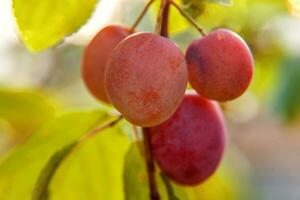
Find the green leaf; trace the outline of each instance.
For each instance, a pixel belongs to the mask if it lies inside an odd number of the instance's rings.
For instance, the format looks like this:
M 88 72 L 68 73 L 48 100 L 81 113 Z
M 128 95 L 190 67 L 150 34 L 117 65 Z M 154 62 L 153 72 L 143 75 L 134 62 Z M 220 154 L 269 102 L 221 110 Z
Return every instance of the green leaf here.
M 12 90 L 4 89 L 0 89 L 0 117 L 10 123 L 10 124 L 16 131 L 20 137 L 25 137 L 30 134 L 37 129 L 40 125 L 53 116 L 55 110 L 54 105 L 50 102 L 42 95 L 37 92 L 29 91 Z
M 167 190 L 168 198 L 170 200 L 181 200 L 174 194 L 174 190 L 170 180 L 169 179 L 164 173 L 161 173 L 161 177 L 164 183 Z
M 274 99 L 273 97 L 273 109 L 276 113 L 280 114 L 283 119 L 287 120 L 291 120 L 295 119 L 299 116 L 300 110 L 300 92 L 299 94 L 300 88 L 300 56 L 295 58 L 288 58 L 281 63 L 282 73 L 278 73 L 282 76 L 279 79 L 276 94 Z
M 107 199 L 118 200 L 124 199 L 123 171 L 125 155 L 128 150 L 130 143 L 129 138 L 123 133 L 119 123 L 113 127 L 104 130 L 100 133 L 89 139 L 84 142 L 80 143 L 64 161 L 55 174 L 51 182 L 50 187 L 51 200 L 72 199 L 72 200 L 95 199 Z
M 66 170 L 69 172 L 72 168 L 76 168 L 76 165 L 73 165 L 72 161 L 67 163 L 54 179 L 53 188 L 52 192 L 49 191 L 49 185 L 54 177 L 57 170 L 59 170 L 60 165 L 66 156 L 74 149 L 76 155 L 73 156 L 79 157 L 79 153 L 75 151 L 74 147 L 79 143 L 77 142 L 73 142 L 55 153 L 51 157 L 46 165 L 41 172 L 39 177 L 36 183 L 35 188 L 33 192 L 32 200 L 44 200 L 49 199 L 50 193 L 53 200 L 56 194 L 60 195 L 56 197 L 61 199 L 63 193 L 69 193 L 71 187 L 73 187 L 74 183 L 72 179 L 79 174 L 81 179 L 87 179 L 80 172 L 80 170 L 74 174 L 70 176 L 72 183 L 66 181 L 67 177 L 64 175 L 68 172 L 63 171 Z M 110 156 L 113 154 L 119 154 L 122 156 L 116 155 L 113 156 L 113 163 L 117 164 L 118 160 L 116 158 L 120 159 L 121 163 L 119 163 L 119 172 L 123 171 L 122 170 L 124 154 L 125 154 L 127 149 L 129 140 L 128 141 L 124 134 L 120 134 L 120 129 L 115 129 L 115 124 L 111 127 L 107 127 L 101 130 L 100 136 L 94 135 L 94 138 L 87 138 L 80 142 L 89 142 L 87 145 L 82 145 L 78 151 L 81 151 L 81 149 L 89 148 L 90 144 L 98 140 L 99 145 L 105 147 L 105 151 L 109 150 L 107 157 L 105 153 L 99 158 L 96 154 L 92 154 L 93 150 L 99 150 L 92 147 L 84 156 L 84 160 L 92 155 L 97 160 L 100 158 L 102 162 L 101 167 L 100 165 L 95 167 L 96 171 L 94 172 L 99 172 L 100 168 L 106 165 L 110 166 Z M 104 175 L 109 178 L 100 177 L 106 183 L 105 179 L 109 179 L 111 182 L 115 178 L 116 170 L 112 170 L 108 171 L 106 169 L 104 173 L 110 172 Z M 118 145 L 119 149 L 115 150 L 113 145 L 109 145 L 110 141 L 114 142 L 118 141 Z M 121 185 L 119 188 L 114 187 L 110 192 L 114 192 L 119 189 L 121 191 L 117 195 L 123 194 Z M 122 183 L 121 178 L 121 174 L 114 184 L 117 186 L 116 182 Z M 63 188 L 62 183 L 65 183 L 67 191 L 61 191 L 61 188 Z M 94 184 L 100 184 L 101 180 L 94 177 L 98 183 Z M 92 192 L 83 197 L 89 199 L 93 197 L 88 197 Z M 76 191 L 83 190 L 86 188 L 80 187 Z M 106 198 L 107 195 L 102 194 L 103 198 Z M 122 145 L 125 147 L 123 151 L 121 149 Z M 79 198 L 77 194 L 73 199 Z M 109 190 L 105 189 L 105 190 L 109 195 Z M 86 141 L 92 139 L 94 140 L 91 142 Z M 101 194 L 96 196 L 96 198 L 101 196 Z M 97 164 L 94 161 L 93 165 Z M 58 191 L 58 184 L 60 189 Z M 91 181 L 89 179 L 89 184 Z
M 246 0 L 236 0 L 229 6 L 224 6 L 225 1 L 221 3 L 218 1 L 219 3 L 206 3 L 205 5 L 205 9 L 204 11 L 198 19 L 200 26 L 205 28 L 205 30 L 209 30 L 213 29 L 217 27 L 225 27 L 236 31 L 240 31 L 247 22 L 248 6 L 248 1 Z
M 24 144 L 20 145 L 8 154 L 0 163 L 0 199 L 11 200 L 21 199 L 23 200 L 30 199 L 32 190 L 41 170 L 45 165 L 51 156 L 59 149 L 75 141 L 86 132 L 92 128 L 108 119 L 109 116 L 105 113 L 100 111 L 94 111 L 92 112 L 75 112 L 62 114 L 46 123 L 41 129 L 30 137 Z
M 38 1 L 34 0 L 13 0 L 13 10 L 22 40 L 29 49 L 33 51 L 38 51 L 46 49 L 61 42 L 63 38 L 79 29 L 88 19 L 91 15 L 98 0 L 61 0 L 57 1 L 47 0 L 42 0 Z
M 231 0 L 181 0 L 184 8 L 193 18 L 197 18 L 199 16 L 204 12 L 205 8 L 205 4 L 206 2 L 213 3 L 217 3 L 223 5 L 231 5 Z
M 194 18 L 195 18 L 202 14 L 205 8 L 205 0 L 182 0 L 183 6 L 184 4 L 184 9 Z
M 139 151 L 138 147 L 136 145 L 138 144 L 133 144 L 126 155 L 124 169 L 124 188 L 125 192 L 126 200 L 148 200 L 149 198 L 149 192 L 150 192 L 148 187 L 147 178 L 146 167 L 143 159 L 144 159 Z
M 126 200 L 149 200 L 149 192 L 146 167 L 144 158 L 138 148 L 138 144 L 133 144 L 129 150 L 127 154 L 125 159 L 124 174 L 124 185 Z M 158 190 L 160 195 L 161 199 L 168 199 L 168 193 L 164 183 L 160 176 L 158 172 L 156 176 Z M 188 200 L 187 195 L 183 188 L 172 184 L 174 190 L 174 194 L 181 200 Z M 157 166 L 157 171 L 159 170 Z
M 34 191 L 33 190 L 32 200 L 43 200 L 43 199 L 47 200 L 49 196 L 48 186 L 53 176 L 64 159 L 71 151 L 78 142 L 74 142 L 64 147 L 60 150 L 53 154 L 46 165 L 41 172 L 39 177 L 36 183 Z

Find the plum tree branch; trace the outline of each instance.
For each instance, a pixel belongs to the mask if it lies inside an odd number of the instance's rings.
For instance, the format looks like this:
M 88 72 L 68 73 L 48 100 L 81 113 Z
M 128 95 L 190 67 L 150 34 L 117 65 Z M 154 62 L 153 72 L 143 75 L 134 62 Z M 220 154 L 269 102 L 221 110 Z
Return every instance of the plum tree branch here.
M 153 200 L 160 200 L 160 197 L 157 189 L 155 177 L 155 168 L 152 150 L 151 143 L 151 135 L 149 131 L 149 128 L 143 128 L 143 137 L 145 153 L 146 163 L 148 175 L 148 179 L 150 191 L 150 199 Z

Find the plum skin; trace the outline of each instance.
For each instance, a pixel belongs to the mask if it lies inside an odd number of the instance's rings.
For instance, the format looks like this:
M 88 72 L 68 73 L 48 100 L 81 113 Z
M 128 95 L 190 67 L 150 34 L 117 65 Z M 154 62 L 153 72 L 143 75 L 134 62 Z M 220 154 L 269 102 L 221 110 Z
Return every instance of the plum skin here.
M 105 72 L 105 88 L 109 99 L 115 108 L 120 111 L 127 120 L 133 124 L 144 127 L 148 127 L 156 125 L 168 119 L 176 110 L 182 101 L 188 81 L 188 71 L 184 56 L 180 49 L 170 40 L 152 33 L 142 32 L 131 35 L 121 42 L 114 50 L 108 62 L 107 68 Z
M 163 172 L 168 175 L 171 179 L 180 184 L 192 186 L 203 182 L 215 172 L 222 158 L 225 146 L 227 132 L 221 111 L 217 104 L 209 100 L 198 95 L 186 95 L 177 111 L 168 120 L 161 124 L 150 128 L 149 132 L 151 135 L 151 141 L 154 157 Z
M 216 29 L 207 35 L 192 42 L 189 46 L 186 52 L 186 58 L 189 70 L 189 80 L 192 87 L 200 94 L 210 99 L 213 99 L 219 101 L 226 101 L 234 99 L 242 95 L 248 87 L 252 79 L 254 68 L 254 61 L 250 50 L 242 38 L 232 31 L 225 29 Z
M 102 102 L 110 103 L 107 97 L 104 87 L 104 74 L 106 66 L 107 61 L 112 51 L 121 41 L 132 33 L 129 29 L 118 25 L 109 25 L 100 30 L 90 42 L 84 51 L 81 69 L 83 79 L 86 86 L 92 95 Z

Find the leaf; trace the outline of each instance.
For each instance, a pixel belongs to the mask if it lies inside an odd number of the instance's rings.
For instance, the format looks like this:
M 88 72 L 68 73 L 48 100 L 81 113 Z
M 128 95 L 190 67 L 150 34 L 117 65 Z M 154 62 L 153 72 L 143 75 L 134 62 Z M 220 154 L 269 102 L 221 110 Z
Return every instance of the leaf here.
M 41 200 L 48 199 L 50 195 L 48 188 L 50 183 L 55 175 L 55 172 L 59 169 L 60 165 L 66 156 L 74 149 L 75 154 L 77 154 L 74 148 L 79 142 L 74 142 L 64 147 L 60 150 L 53 154 L 46 165 L 41 172 L 39 178 L 36 183 L 36 186 L 33 192 L 32 200 Z M 108 126 L 102 130 L 101 135 L 104 134 L 108 136 L 107 138 L 111 141 L 115 141 L 119 138 L 113 138 L 116 137 L 120 137 L 125 139 L 125 143 L 127 143 L 127 139 L 121 134 L 113 134 L 116 132 L 110 132 L 113 130 L 117 132 L 121 130 L 112 129 L 114 125 L 110 123 L 112 127 Z M 66 172 L 62 172 L 61 177 L 64 180 L 60 180 L 56 184 L 54 180 L 54 187 L 52 192 L 52 199 L 56 192 L 58 195 L 61 200 L 63 192 L 61 191 L 57 192 L 57 185 L 65 181 L 67 177 L 65 176 Z M 68 171 L 73 168 L 73 163 L 68 163 L 65 168 Z M 69 192 L 73 184 L 67 183 L 67 188 Z M 81 142 L 87 142 L 88 139 L 96 140 L 93 138 L 85 138 L 87 139 Z M 86 157 L 90 156 L 92 150 L 90 150 L 86 156 Z M 95 138 L 101 138 L 101 140 L 104 140 L 103 136 L 97 137 L 97 134 Z M 99 158 L 104 160 L 106 156 L 102 156 Z M 81 148 L 87 148 L 86 145 L 82 145 Z M 108 160 L 103 164 L 108 166 Z M 117 153 L 122 153 L 119 148 Z M 114 171 L 111 171 L 112 176 L 114 176 Z M 83 190 L 82 187 L 75 191 Z M 120 164 L 120 172 L 122 168 L 122 164 Z M 107 155 L 111 156 L 112 151 Z M 118 143 L 119 147 L 120 147 L 121 143 Z M 123 154 L 120 158 L 124 158 Z M 102 133 L 102 132 L 106 132 L 105 131 L 110 133 Z M 97 180 L 99 185 L 100 180 Z M 106 144 L 110 142 L 105 141 Z M 127 150 L 122 151 L 125 153 Z M 98 169 L 102 167 L 100 165 Z M 111 176 L 109 173 L 107 176 Z M 127 147 L 127 145 L 124 146 Z M 116 156 L 113 157 L 116 158 Z M 107 172 L 109 171 L 104 171 Z M 73 174 L 72 177 L 73 179 Z M 89 197 L 84 197 L 87 198 Z
M 124 187 L 126 200 L 149 200 L 149 189 L 147 177 L 147 173 L 144 159 L 138 149 L 137 144 L 132 144 L 127 154 L 125 159 L 124 174 Z M 156 180 L 158 189 L 161 199 L 168 199 L 168 194 L 165 185 L 160 176 L 157 172 Z M 172 185 L 174 189 L 174 194 L 181 200 L 188 200 L 187 195 L 183 188 L 178 186 Z M 158 172 L 158 170 L 160 169 L 156 168 Z
M 167 192 L 169 200 L 180 200 L 174 193 L 173 187 L 168 177 L 163 173 L 161 173 L 161 177 L 164 183 L 167 190 Z
M 121 126 L 118 124 L 113 127 L 105 130 L 82 143 L 80 143 L 64 161 L 55 174 L 51 182 L 50 187 L 51 200 L 72 199 L 72 200 L 93 199 L 110 199 L 115 200 L 124 199 L 123 171 L 125 155 L 129 148 L 130 142 L 126 135 L 122 131 Z
M 74 142 L 64 147 L 60 150 L 53 154 L 46 165 L 42 170 L 38 179 L 36 183 L 34 191 L 33 190 L 32 200 L 39 200 L 48 199 L 49 195 L 48 187 L 51 180 L 51 179 L 64 159 L 71 151 L 78 142 Z
M 51 156 L 59 149 L 75 141 L 86 132 L 92 128 L 108 119 L 109 117 L 106 113 L 99 111 L 88 112 L 75 112 L 65 113 L 60 115 L 46 123 L 41 129 L 30 137 L 24 144 L 20 145 L 8 154 L 0 163 L 0 199 L 11 200 L 20 199 L 25 200 L 30 199 L 32 190 L 41 170 L 45 165 Z
M 206 3 L 204 12 L 197 19 L 199 22 L 200 26 L 205 28 L 205 30 L 209 30 L 213 29 L 217 27 L 225 27 L 231 29 L 235 31 L 240 31 L 246 23 L 247 22 L 248 6 L 248 1 L 246 0 L 235 0 L 234 3 L 230 4 L 230 6 L 224 6 L 225 1 L 221 1 L 223 2 L 221 4 L 219 0 L 218 3 Z
M 53 116 L 55 109 L 54 105 L 46 99 L 46 97 L 41 94 L 37 92 L 30 91 L 12 90 L 5 89 L 1 88 L 0 91 L 0 119 L 3 119 L 9 122 L 19 135 L 19 137 L 24 137 L 36 130 L 40 125 Z
M 149 190 L 147 182 L 147 178 L 146 167 L 143 158 L 138 149 L 136 145 L 132 145 L 127 153 L 125 158 L 124 173 L 124 188 L 125 192 L 126 200 L 148 200 L 149 198 Z
M 182 0 L 183 6 L 186 11 L 194 18 L 198 17 L 199 16 L 204 12 L 205 6 L 205 0 Z
M 58 1 L 46 0 L 42 0 L 38 1 L 34 0 L 13 0 L 13 10 L 19 30 L 22 39 L 27 48 L 33 51 L 40 51 L 48 48 L 61 42 L 63 38 L 79 29 L 88 19 L 91 15 L 98 0 L 62 0 Z
M 199 16 L 204 12 L 205 8 L 205 4 L 206 2 L 213 3 L 217 3 L 223 5 L 227 5 L 225 6 L 231 5 L 231 0 L 181 0 L 184 8 L 193 18 L 197 18 Z
M 282 67 L 281 66 L 282 72 L 278 74 L 282 75 L 279 79 L 276 94 L 274 99 L 273 97 L 273 110 L 280 115 L 283 119 L 287 120 L 291 120 L 295 119 L 299 116 L 300 110 L 300 92 L 299 94 L 300 88 L 300 56 L 295 58 L 288 58 L 281 63 Z

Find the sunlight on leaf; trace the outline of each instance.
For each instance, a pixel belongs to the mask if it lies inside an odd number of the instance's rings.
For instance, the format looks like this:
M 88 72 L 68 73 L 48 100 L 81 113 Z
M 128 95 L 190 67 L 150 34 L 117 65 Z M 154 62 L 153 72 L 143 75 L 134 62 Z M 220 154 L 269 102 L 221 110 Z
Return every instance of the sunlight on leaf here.
M 23 200 L 30 199 L 32 190 L 41 170 L 45 165 L 51 156 L 59 149 L 68 144 L 75 141 L 86 132 L 92 128 L 108 119 L 108 115 L 106 113 L 99 111 L 92 112 L 74 112 L 62 114 L 46 123 L 41 129 L 30 137 L 24 144 L 20 145 L 9 153 L 0 163 L 0 199 L 11 200 L 21 199 Z
M 76 146 L 72 152 L 64 161 L 52 179 L 50 186 L 50 196 L 52 200 L 70 199 L 74 200 L 93 199 L 107 199 L 118 200 L 124 199 L 123 184 L 123 170 L 125 155 L 128 150 L 130 143 L 129 139 L 122 131 L 119 124 L 118 124 L 113 127 L 106 129 Z
M 32 200 L 37 200 L 48 199 L 49 195 L 48 187 L 51 180 L 56 171 L 64 159 L 71 151 L 78 142 L 74 142 L 64 147 L 60 150 L 53 154 L 46 165 L 42 170 L 34 188 L 32 196 Z
M 9 122 L 11 126 L 15 129 L 21 138 L 31 133 L 37 128 L 44 122 L 53 116 L 55 108 L 46 98 L 46 97 L 41 94 L 37 92 L 16 90 L 10 90 L 1 88 L 0 91 L 0 119 L 3 119 Z
M 79 29 L 88 19 L 91 15 L 98 0 L 62 0 L 58 1 L 46 0 L 42 0 L 38 1 L 34 0 L 13 0 L 13 10 L 22 40 L 29 49 L 33 51 L 41 51 L 59 43 L 65 36 L 69 35 Z

